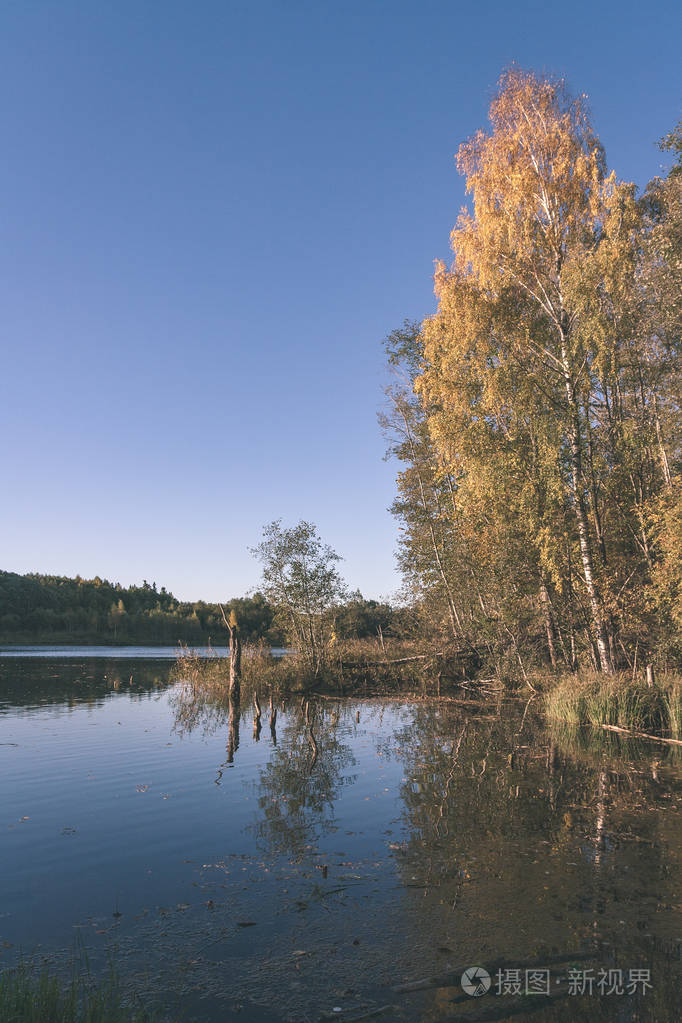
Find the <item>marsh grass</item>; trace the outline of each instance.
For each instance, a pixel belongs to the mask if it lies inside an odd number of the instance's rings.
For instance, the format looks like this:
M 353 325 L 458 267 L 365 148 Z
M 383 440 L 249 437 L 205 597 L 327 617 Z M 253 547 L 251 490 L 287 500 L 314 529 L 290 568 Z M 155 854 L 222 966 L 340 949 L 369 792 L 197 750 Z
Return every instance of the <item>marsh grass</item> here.
M 242 652 L 241 701 L 250 701 L 255 693 L 261 698 L 269 693 L 275 696 L 316 691 L 344 694 L 378 690 L 399 692 L 421 686 L 436 673 L 428 660 L 416 658 L 417 651 L 412 644 L 387 639 L 382 647 L 376 640 L 350 640 L 336 644 L 327 651 L 322 667 L 315 674 L 305 658 L 293 651 L 281 656 L 273 656 L 268 645 L 243 644 Z M 172 671 L 173 680 L 190 686 L 198 697 L 208 697 L 218 700 L 228 697 L 229 659 L 218 655 L 201 656 L 188 649 L 183 649 Z
M 682 739 L 682 679 L 674 678 L 671 683 L 662 690 L 664 702 L 668 720 L 668 726 L 670 730 L 670 737 L 678 739 Z
M 675 676 L 665 676 L 653 686 L 647 686 L 644 681 L 626 676 L 607 678 L 597 675 L 579 677 L 571 676 L 562 678 L 544 694 L 545 710 L 549 721 L 572 727 L 612 725 L 633 730 L 660 734 L 666 737 L 679 738 L 682 725 L 682 680 Z
M 50 975 L 46 968 L 38 970 L 26 963 L 0 973 L 0 1020 L 4 1023 L 154 1023 L 159 1017 L 143 1008 L 131 1006 L 124 997 L 117 976 L 112 972 L 101 982 L 95 982 L 89 974 L 74 973 L 70 981 L 65 982 L 55 975 Z
M 288 653 L 282 656 L 273 656 L 269 646 L 262 644 L 243 644 L 242 649 L 241 701 L 250 700 L 254 693 L 262 694 L 271 692 L 276 695 L 288 692 L 302 692 L 312 684 L 314 679 L 303 659 L 295 653 Z M 229 682 L 229 659 L 218 654 L 202 656 L 189 649 L 183 649 L 172 670 L 171 676 L 174 681 L 190 685 L 198 695 L 202 695 L 216 699 L 227 698 Z

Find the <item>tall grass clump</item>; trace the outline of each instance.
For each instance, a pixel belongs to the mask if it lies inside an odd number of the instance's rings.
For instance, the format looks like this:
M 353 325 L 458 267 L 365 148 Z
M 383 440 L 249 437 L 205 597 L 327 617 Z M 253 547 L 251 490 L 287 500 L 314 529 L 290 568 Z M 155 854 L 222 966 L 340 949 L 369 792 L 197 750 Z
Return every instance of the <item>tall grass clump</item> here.
M 346 640 L 335 643 L 326 650 L 322 666 L 313 671 L 308 658 L 294 650 L 282 656 L 274 656 L 267 644 L 244 644 L 242 648 L 241 669 L 241 700 L 250 700 L 255 692 L 261 697 L 265 694 L 281 695 L 319 691 L 346 693 L 369 690 L 396 691 L 411 689 L 440 672 L 447 674 L 447 663 L 441 658 L 418 654 L 413 644 L 387 637 L 385 643 L 374 640 Z M 205 657 L 183 648 L 173 669 L 172 678 L 189 686 L 197 696 L 219 700 L 228 696 L 229 659 L 217 655 Z
M 584 695 L 581 687 L 569 684 L 569 680 L 563 680 L 545 694 L 545 710 L 547 715 L 552 721 L 559 722 L 568 726 L 577 728 L 582 724 L 584 715 Z
M 671 683 L 662 690 L 664 702 L 668 719 L 668 726 L 670 730 L 670 738 L 682 739 L 682 679 L 676 678 Z
M 294 652 L 274 657 L 268 644 L 242 644 L 241 663 L 241 700 L 249 700 L 254 693 L 270 692 L 274 694 L 304 691 L 316 681 L 306 662 Z M 197 694 L 216 699 L 227 698 L 229 685 L 229 659 L 218 655 L 201 656 L 188 649 L 183 648 L 172 671 L 172 680 L 189 685 Z
M 545 712 L 550 721 L 572 727 L 610 725 L 635 731 L 664 733 L 678 739 L 682 726 L 682 681 L 675 677 L 666 678 L 651 687 L 642 680 L 623 675 L 606 678 L 600 674 L 580 677 L 572 676 L 562 678 L 545 695 Z
M 117 978 L 113 974 L 97 985 L 89 976 L 74 975 L 66 984 L 46 970 L 37 971 L 29 965 L 23 964 L 0 973 L 0 1020 L 4 1023 L 153 1023 L 159 1017 L 142 1008 L 134 1008 L 125 1003 Z

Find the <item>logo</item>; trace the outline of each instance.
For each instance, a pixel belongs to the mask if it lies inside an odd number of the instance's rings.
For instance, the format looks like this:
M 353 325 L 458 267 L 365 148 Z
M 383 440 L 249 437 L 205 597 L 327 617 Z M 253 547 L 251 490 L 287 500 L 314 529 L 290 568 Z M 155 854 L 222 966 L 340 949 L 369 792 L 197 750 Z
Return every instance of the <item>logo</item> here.
M 482 967 L 478 967 L 474 966 L 467 969 L 463 972 L 461 979 L 461 985 L 464 992 L 473 997 L 478 997 L 483 995 L 490 989 L 491 983 L 491 978 L 488 972 Z

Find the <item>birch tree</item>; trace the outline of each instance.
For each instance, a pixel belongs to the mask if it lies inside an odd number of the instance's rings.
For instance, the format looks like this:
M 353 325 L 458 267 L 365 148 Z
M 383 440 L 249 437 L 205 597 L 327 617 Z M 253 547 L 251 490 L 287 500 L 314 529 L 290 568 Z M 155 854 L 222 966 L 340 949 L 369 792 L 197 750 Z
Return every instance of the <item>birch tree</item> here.
M 465 175 L 473 209 L 463 211 L 450 237 L 455 258 L 451 269 L 439 265 L 436 276 L 439 312 L 423 324 L 425 367 L 417 383 L 418 390 L 442 410 L 432 418 L 432 431 L 446 458 L 455 459 L 471 490 L 477 489 L 476 474 L 491 476 L 490 466 L 499 460 L 500 476 L 491 480 L 493 493 L 508 485 L 509 509 L 536 508 L 531 540 L 540 557 L 539 592 L 546 591 L 547 579 L 557 574 L 562 544 L 556 526 L 568 510 L 575 530 L 590 633 L 602 672 L 613 672 L 614 638 L 595 553 L 595 491 L 589 484 L 590 419 L 594 385 L 617 344 L 614 332 L 590 333 L 585 292 L 592 284 L 583 267 L 592 265 L 622 229 L 618 210 L 633 212 L 633 189 L 606 175 L 604 152 L 592 129 L 583 99 L 572 99 L 562 82 L 515 69 L 504 74 L 490 109 L 491 131 L 480 131 L 459 149 L 458 167 Z
M 323 667 L 330 635 L 334 608 L 345 599 L 346 587 L 337 570 L 336 563 L 342 559 L 329 545 L 323 543 L 313 523 L 302 521 L 290 528 L 283 527 L 280 519 L 263 527 L 263 540 L 251 551 L 261 563 L 263 570 L 262 591 L 276 610 L 278 620 L 282 625 L 289 641 L 297 650 L 311 671 L 317 675 Z
M 680 399 L 680 339 L 682 332 L 682 130 L 679 125 L 663 142 L 677 157 L 667 177 L 654 180 L 641 200 L 634 186 L 607 172 L 604 152 L 590 122 L 585 97 L 572 98 L 562 81 L 513 68 L 502 76 L 490 109 L 490 125 L 460 147 L 457 159 L 470 199 L 451 232 L 453 263 L 436 267 L 437 312 L 421 324 L 390 335 L 388 360 L 404 369 L 403 383 L 388 390 L 391 410 L 384 420 L 401 467 L 394 511 L 402 522 L 400 564 L 418 597 L 442 607 L 453 637 L 472 637 L 498 656 L 511 651 L 521 669 L 543 635 L 546 660 L 575 669 L 585 657 L 595 670 L 610 673 L 658 650 L 682 649 L 679 626 L 682 435 Z

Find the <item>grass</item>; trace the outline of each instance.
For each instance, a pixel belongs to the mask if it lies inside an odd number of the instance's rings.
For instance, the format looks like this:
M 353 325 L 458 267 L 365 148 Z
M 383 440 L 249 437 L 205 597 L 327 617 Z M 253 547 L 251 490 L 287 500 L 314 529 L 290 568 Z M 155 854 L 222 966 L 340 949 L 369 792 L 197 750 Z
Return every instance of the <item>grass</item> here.
M 664 688 L 663 694 L 670 732 L 670 737 L 678 739 L 682 739 L 682 679 L 678 678 L 674 678 L 669 685 Z
M 427 676 L 436 674 L 426 659 L 413 659 L 417 652 L 412 644 L 387 639 L 383 647 L 375 640 L 342 641 L 327 651 L 323 667 L 315 675 L 306 659 L 294 652 L 281 657 L 273 657 L 268 646 L 244 644 L 242 650 L 241 701 L 251 700 L 253 693 L 280 695 L 302 693 L 314 690 L 348 694 L 368 689 L 399 692 L 422 684 Z M 199 696 L 218 698 L 228 695 L 229 663 L 226 657 L 202 657 L 184 649 L 173 670 L 173 679 L 190 685 Z
M 632 730 L 659 734 L 676 739 L 682 738 L 682 680 L 677 676 L 664 676 L 654 686 L 649 686 L 642 680 L 622 675 L 608 678 L 598 675 L 563 677 L 545 693 L 545 711 L 550 721 L 573 727 L 611 725 Z
M 289 692 L 301 692 L 308 688 L 314 681 L 305 662 L 294 653 L 275 658 L 266 644 L 243 644 L 242 650 L 241 700 L 249 700 L 255 692 L 262 694 L 267 691 L 275 694 Z M 205 657 L 185 649 L 174 666 L 172 673 L 173 679 L 191 685 L 197 694 L 218 698 L 227 696 L 229 677 L 229 659 L 218 655 Z
M 23 964 L 0 973 L 0 1020 L 4 1023 L 154 1023 L 159 1017 L 143 1008 L 135 1008 L 127 1004 L 120 989 L 118 980 L 113 972 L 102 983 L 96 984 L 89 975 L 74 975 L 66 985 L 57 977 L 52 975 L 45 969 L 38 971 L 30 965 Z

